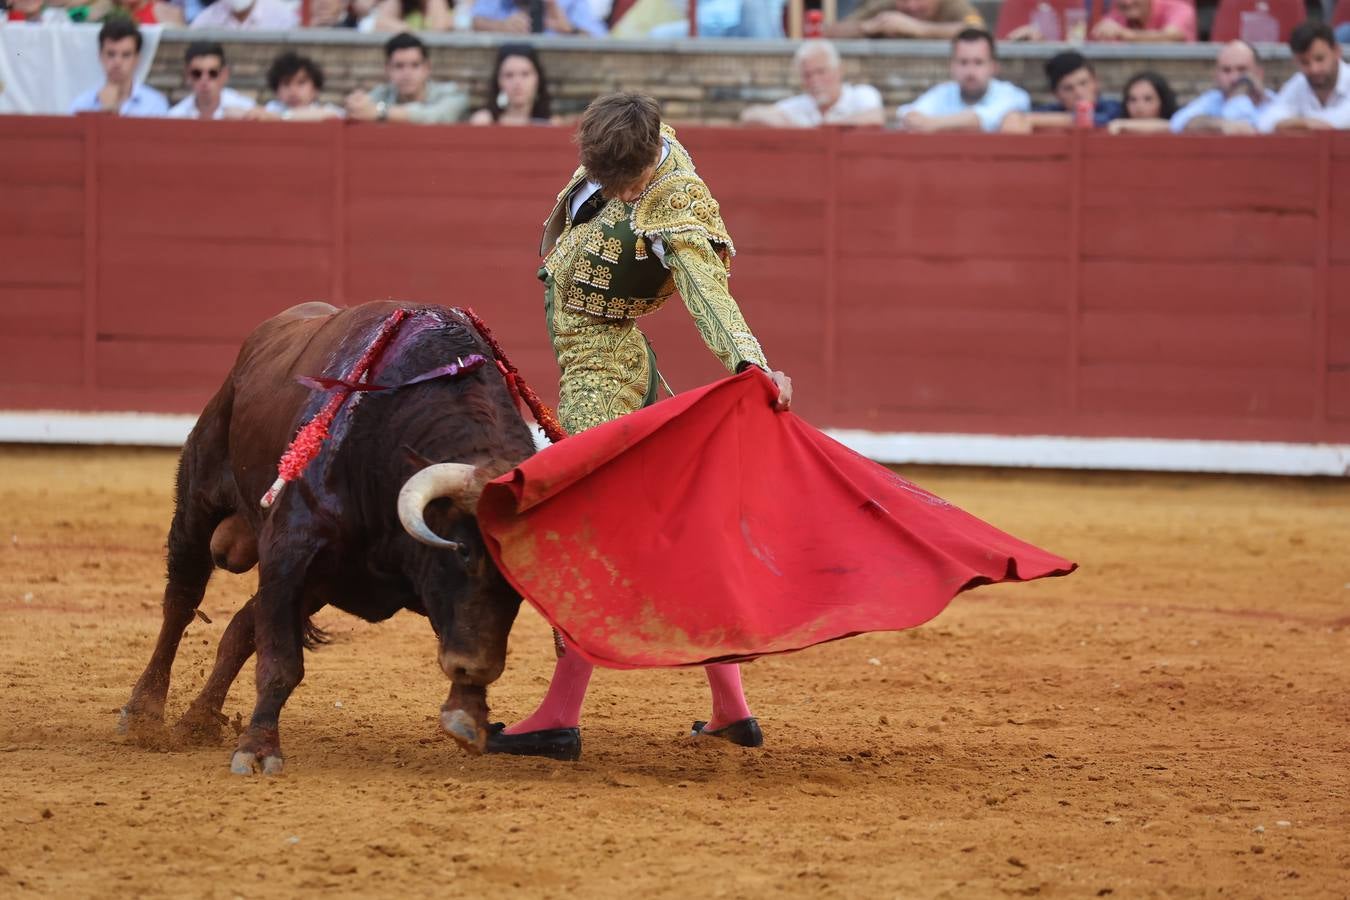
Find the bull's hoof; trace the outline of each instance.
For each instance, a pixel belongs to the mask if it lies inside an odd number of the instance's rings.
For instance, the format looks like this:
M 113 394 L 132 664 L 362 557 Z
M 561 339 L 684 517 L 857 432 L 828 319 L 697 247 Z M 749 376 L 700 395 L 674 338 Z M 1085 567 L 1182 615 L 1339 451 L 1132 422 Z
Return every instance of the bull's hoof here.
M 269 755 L 260 757 L 256 754 L 246 750 L 238 750 L 233 754 L 231 762 L 231 772 L 238 775 L 251 775 L 260 770 L 262 774 L 272 776 L 282 774 L 284 769 L 284 759 L 279 755 Z
M 484 753 L 487 741 L 487 735 L 470 714 L 460 708 L 452 710 L 443 710 L 440 715 L 441 728 L 465 750 L 475 756 Z
M 164 725 L 161 715 L 143 712 L 134 712 L 125 707 L 121 711 L 116 731 L 133 743 L 145 749 L 156 750 L 167 750 L 170 746 L 170 736 Z
M 189 707 L 174 725 L 171 732 L 174 744 L 178 746 L 209 746 L 219 744 L 223 737 L 223 727 L 229 720 L 222 714 L 213 710 L 204 709 L 194 705 Z

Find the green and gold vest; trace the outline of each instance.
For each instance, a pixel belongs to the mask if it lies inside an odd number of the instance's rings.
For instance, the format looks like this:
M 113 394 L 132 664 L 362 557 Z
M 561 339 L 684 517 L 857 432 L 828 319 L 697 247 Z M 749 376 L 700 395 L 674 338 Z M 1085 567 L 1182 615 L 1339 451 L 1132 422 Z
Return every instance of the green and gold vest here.
M 633 204 L 611 198 L 590 221 L 574 226 L 567 208 L 572 193 L 588 179 L 584 169 L 578 168 L 545 222 L 540 254 L 545 256 L 541 277 L 553 280 L 556 299 L 568 308 L 607 318 L 633 318 L 655 312 L 676 289 L 670 272 L 650 249 L 651 240 L 682 232 L 700 232 L 715 248 L 729 272 L 734 247 L 720 216 L 719 206 L 697 174 L 688 155 L 668 125 L 661 128 L 670 151 L 658 168 L 651 184 Z

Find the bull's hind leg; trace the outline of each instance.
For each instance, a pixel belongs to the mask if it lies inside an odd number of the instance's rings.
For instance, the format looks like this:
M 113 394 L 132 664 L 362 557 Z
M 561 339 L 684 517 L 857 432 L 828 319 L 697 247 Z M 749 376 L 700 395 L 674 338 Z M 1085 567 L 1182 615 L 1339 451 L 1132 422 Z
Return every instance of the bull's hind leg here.
M 249 726 L 241 735 L 231 761 L 231 770 L 237 774 L 250 774 L 258 768 L 265 774 L 279 774 L 284 767 L 279 735 L 279 714 L 286 701 L 304 676 L 303 643 L 307 611 L 303 594 L 304 582 L 315 548 L 284 547 L 276 546 L 262 554 L 259 590 L 253 601 L 254 637 L 257 656 L 256 671 L 257 699 Z M 296 533 L 304 533 L 305 529 L 297 528 Z
M 184 631 L 195 615 L 213 568 L 210 547 L 212 534 L 220 516 L 203 507 L 191 488 L 186 454 L 179 468 L 176 508 L 168 539 L 167 566 L 167 583 L 163 600 L 163 618 L 160 631 L 150 661 L 134 687 L 131 697 L 123 709 L 119 729 L 146 746 L 160 746 L 164 743 L 163 714 L 169 686 L 171 669 Z
M 244 664 L 255 651 L 255 597 L 249 600 L 233 617 L 220 641 L 213 669 L 204 687 L 172 729 L 175 744 L 207 745 L 219 743 L 226 720 L 221 711 L 229 690 Z

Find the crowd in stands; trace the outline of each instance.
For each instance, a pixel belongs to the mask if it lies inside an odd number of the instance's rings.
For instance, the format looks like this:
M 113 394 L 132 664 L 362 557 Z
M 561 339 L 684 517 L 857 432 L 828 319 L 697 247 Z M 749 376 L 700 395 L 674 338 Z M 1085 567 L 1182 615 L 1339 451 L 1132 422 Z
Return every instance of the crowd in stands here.
M 996 40 L 988 31 L 964 24 L 951 37 L 948 81 L 933 86 L 912 102 L 889 111 L 875 86 L 845 82 L 840 54 L 829 40 L 807 40 L 798 47 L 793 63 L 803 92 L 771 104 L 747 106 L 740 117 L 744 125 L 803 129 L 828 125 L 878 126 L 916 132 L 971 131 L 1016 133 L 1098 127 L 1112 133 L 1191 132 L 1234 134 L 1350 127 L 1350 68 L 1330 26 L 1309 20 L 1292 30 L 1289 46 L 1300 70 L 1277 91 L 1267 85 L 1257 48 L 1239 39 L 1222 47 L 1216 58 L 1213 87 L 1182 106 L 1164 76 L 1143 71 L 1128 80 L 1120 98 L 1104 96 L 1091 61 L 1075 49 L 1051 56 L 1044 68 L 1052 103 L 1035 105 L 1025 87 L 1000 79 Z M 418 36 L 402 30 L 385 43 L 385 82 L 368 91 L 352 91 L 341 106 L 320 101 L 325 74 L 315 61 L 287 49 L 274 60 L 266 77 L 271 97 L 263 106 L 229 86 L 230 72 L 225 49 L 218 41 L 194 41 L 186 51 L 183 74 L 189 93 L 171 108 L 163 94 L 134 80 L 143 42 L 138 25 L 129 17 L 110 17 L 99 32 L 99 59 L 106 78 L 75 99 L 71 112 L 205 119 L 257 119 L 311 121 L 333 118 L 396 124 L 556 124 L 540 57 L 527 43 L 500 46 L 487 99 L 475 109 L 467 92 L 456 83 L 433 80 L 427 49 Z M 966 0 L 901 0 L 908 3 L 964 4 Z M 585 0 L 559 0 L 558 16 Z M 1164 0 L 1132 0 L 1146 5 Z
M 52 21 L 101 22 L 112 16 L 128 16 L 138 24 L 233 30 L 284 30 L 304 26 L 396 33 L 464 31 L 633 38 L 679 38 L 690 33 L 688 0 L 0 0 L 0 10 L 9 21 Z M 1199 38 L 1195 0 L 1095 0 L 1105 12 L 1089 27 L 1088 14 L 1092 6 L 1055 0 L 1004 2 L 1025 10 L 1021 24 L 1009 29 L 1001 16 L 998 33 L 1011 40 L 1053 40 L 1082 38 L 1115 42 L 1193 42 Z M 990 28 L 969 0 L 835 0 L 839 19 L 823 27 L 822 37 L 949 40 L 965 28 Z M 697 28 L 700 37 L 784 37 L 787 0 L 697 0 Z M 1341 23 L 1337 35 L 1342 42 L 1350 41 L 1350 23 Z

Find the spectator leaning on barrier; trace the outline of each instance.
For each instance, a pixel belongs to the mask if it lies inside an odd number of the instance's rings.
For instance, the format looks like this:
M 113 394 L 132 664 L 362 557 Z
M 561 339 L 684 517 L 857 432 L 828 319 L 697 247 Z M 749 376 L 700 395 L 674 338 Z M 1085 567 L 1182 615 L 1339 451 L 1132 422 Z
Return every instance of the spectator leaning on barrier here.
M 390 38 L 385 45 L 387 83 L 378 86 L 368 93 L 359 90 L 351 93 L 346 100 L 346 111 L 349 118 L 356 121 L 384 121 L 406 124 L 451 124 L 463 118 L 469 106 L 467 93 L 455 83 L 432 81 L 429 60 L 425 46 L 414 34 L 402 33 Z
M 229 72 L 224 49 L 219 43 L 199 41 L 189 45 L 185 54 L 185 78 L 193 92 L 169 110 L 169 117 L 209 120 L 238 117 L 255 106 L 254 101 L 228 87 Z
M 1170 123 L 1172 132 L 1227 133 L 1254 133 L 1261 109 L 1276 97 L 1264 84 L 1264 74 L 1255 48 L 1244 41 L 1236 40 L 1224 46 L 1217 56 L 1215 70 L 1215 87 L 1203 92 L 1173 116 Z
M 1125 115 L 1110 122 L 1107 129 L 1113 134 L 1128 133 L 1164 133 L 1170 131 L 1170 120 L 1177 110 L 1177 102 L 1174 90 L 1161 74 L 1146 70 L 1133 76 L 1127 81 L 1121 95 Z
M 1002 130 L 1011 133 L 1028 133 L 1035 130 L 1061 130 L 1075 127 L 1079 108 L 1085 109 L 1090 116 L 1092 127 L 1105 127 L 1112 121 L 1125 115 L 1120 101 L 1101 97 L 1098 79 L 1090 62 L 1077 51 L 1066 51 L 1056 55 L 1046 62 L 1045 69 L 1050 89 L 1057 102 L 1034 107 L 1031 113 L 1014 112 L 1005 117 Z
M 953 39 L 949 66 L 952 80 L 933 86 L 913 102 L 900 107 L 897 113 L 899 124 L 906 130 L 920 132 L 955 131 L 998 131 L 1005 117 L 1012 112 L 1027 112 L 1030 108 L 1030 98 L 1026 91 L 1009 82 L 994 78 L 998 71 L 995 40 L 988 31 L 970 28 L 962 31 Z
M 606 25 L 596 16 L 589 0 L 466 0 L 462 2 L 473 2 L 472 17 L 473 31 L 525 34 L 537 31 L 552 35 L 578 35 L 583 34 L 599 37 L 606 36 Z M 535 9 L 538 13 L 539 23 L 533 22 Z
M 267 73 L 267 81 L 274 98 L 262 107 L 257 107 L 245 114 L 246 118 L 261 120 L 314 121 L 344 117 L 343 109 L 333 104 L 321 102 L 318 97 L 324 83 L 324 72 L 314 61 L 293 51 L 286 51 L 275 58 Z
M 299 27 L 298 4 L 287 3 L 283 0 L 216 0 L 193 19 L 190 27 L 197 28 L 244 30 L 286 30 Z
M 78 97 L 72 106 L 72 113 L 104 113 L 135 117 L 154 117 L 167 115 L 169 108 L 167 100 L 159 91 L 134 81 L 142 46 L 142 35 L 135 24 L 124 18 L 116 18 L 104 23 L 98 35 L 99 59 L 105 75 L 105 82 L 101 87 L 93 88 Z
M 868 0 L 842 20 L 825 29 L 826 36 L 836 38 L 876 37 L 881 38 L 908 38 L 948 40 L 965 28 L 985 28 L 985 23 L 978 11 L 966 0 Z
M 522 125 L 552 124 L 551 101 L 543 69 L 535 50 L 527 44 L 505 44 L 499 48 L 491 84 L 488 104 L 470 116 L 470 123 L 476 125 Z
M 746 124 L 780 127 L 815 127 L 823 125 L 882 125 L 885 117 L 883 100 L 878 90 L 870 85 L 843 83 L 842 62 L 834 45 L 825 40 L 807 40 L 799 46 L 794 57 L 794 69 L 805 92 L 770 104 L 749 106 L 742 113 L 739 120 Z
M 88 7 L 87 17 L 92 21 L 104 21 L 121 16 L 129 19 L 139 25 L 163 25 L 173 27 L 183 27 L 186 23 L 184 11 L 174 4 L 160 0 L 97 0 Z
M 382 0 L 375 8 L 374 30 L 378 32 L 395 33 L 407 31 L 448 31 L 454 28 L 454 17 L 450 3 L 445 0 Z
M 1091 36 L 1094 40 L 1155 43 L 1160 42 L 1196 42 L 1197 35 L 1195 6 L 1188 0 L 1116 0 L 1113 9 L 1092 28 Z
M 1341 129 L 1350 128 L 1350 66 L 1341 59 L 1341 50 L 1329 26 L 1321 23 L 1305 22 L 1293 29 L 1289 44 L 1300 70 L 1280 90 L 1275 100 L 1262 110 L 1258 122 L 1258 129 L 1263 132 L 1296 130 Z

